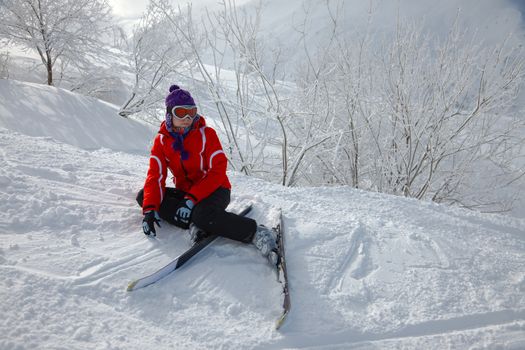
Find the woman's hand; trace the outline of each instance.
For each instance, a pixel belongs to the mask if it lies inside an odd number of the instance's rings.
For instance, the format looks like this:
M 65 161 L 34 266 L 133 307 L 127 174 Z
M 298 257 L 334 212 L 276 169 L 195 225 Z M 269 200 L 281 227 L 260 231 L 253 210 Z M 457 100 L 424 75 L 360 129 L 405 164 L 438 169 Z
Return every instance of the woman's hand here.
M 185 199 L 180 202 L 178 207 L 176 210 L 176 214 L 174 218 L 178 226 L 182 228 L 189 228 L 190 221 L 192 210 L 194 206 L 194 204 L 192 200 L 188 199 Z
M 148 236 L 153 235 L 151 236 L 156 236 L 155 223 L 158 227 L 162 227 L 160 225 L 160 218 L 157 212 L 158 211 L 148 211 L 146 212 L 145 212 L 142 224 L 144 234 Z

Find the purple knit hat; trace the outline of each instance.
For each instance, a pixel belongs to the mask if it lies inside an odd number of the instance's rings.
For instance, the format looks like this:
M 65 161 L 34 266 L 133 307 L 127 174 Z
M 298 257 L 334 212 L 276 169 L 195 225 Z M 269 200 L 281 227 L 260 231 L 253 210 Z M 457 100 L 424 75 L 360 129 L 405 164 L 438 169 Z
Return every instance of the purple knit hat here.
M 165 119 L 166 123 L 166 127 L 169 132 L 173 132 L 172 118 L 171 113 L 171 109 L 176 106 L 195 106 L 195 103 L 192 97 L 188 91 L 180 89 L 179 85 L 172 85 L 169 89 L 170 92 L 167 96 L 165 100 L 166 108 L 166 115 Z M 199 118 L 198 114 L 193 120 L 192 126 L 196 123 Z
M 191 95 L 188 91 L 182 89 L 177 85 L 172 85 L 169 89 L 169 93 L 166 98 L 165 103 L 168 111 L 171 111 L 172 108 L 176 106 L 195 106 L 195 103 Z

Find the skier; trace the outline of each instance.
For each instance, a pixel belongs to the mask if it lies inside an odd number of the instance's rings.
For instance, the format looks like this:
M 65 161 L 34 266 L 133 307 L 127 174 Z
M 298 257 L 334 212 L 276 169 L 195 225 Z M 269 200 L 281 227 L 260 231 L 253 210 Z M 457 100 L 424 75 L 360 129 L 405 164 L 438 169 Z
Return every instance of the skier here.
M 156 235 L 155 224 L 160 227 L 160 218 L 183 229 L 189 229 L 193 239 L 195 234 L 199 229 L 207 233 L 225 237 L 245 243 L 253 243 L 269 261 L 273 265 L 277 264 L 278 256 L 275 232 L 262 225 L 258 225 L 255 220 L 224 211 L 230 202 L 231 185 L 226 173 L 227 159 L 215 130 L 206 124 L 205 119 L 197 113 L 197 107 L 190 93 L 176 85 L 172 85 L 165 100 L 166 116 L 156 136 L 152 147 L 148 170 L 144 186 L 137 195 L 137 201 L 142 208 L 144 217 L 142 224 L 144 235 Z M 171 170 L 175 187 L 166 187 L 167 169 Z

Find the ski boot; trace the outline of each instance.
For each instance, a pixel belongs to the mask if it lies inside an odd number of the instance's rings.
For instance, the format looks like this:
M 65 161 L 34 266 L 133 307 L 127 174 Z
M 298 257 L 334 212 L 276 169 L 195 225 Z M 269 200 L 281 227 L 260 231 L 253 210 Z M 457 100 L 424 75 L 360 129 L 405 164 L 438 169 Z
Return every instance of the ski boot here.
M 259 225 L 254 235 L 252 243 L 260 250 L 261 254 L 267 258 L 269 262 L 272 266 L 276 266 L 279 262 L 278 250 L 277 243 L 277 234 L 275 231 L 268 228 L 263 225 Z
M 209 236 L 210 235 L 206 232 L 197 227 L 195 224 L 191 223 L 188 232 L 192 243 L 196 243 L 200 241 Z

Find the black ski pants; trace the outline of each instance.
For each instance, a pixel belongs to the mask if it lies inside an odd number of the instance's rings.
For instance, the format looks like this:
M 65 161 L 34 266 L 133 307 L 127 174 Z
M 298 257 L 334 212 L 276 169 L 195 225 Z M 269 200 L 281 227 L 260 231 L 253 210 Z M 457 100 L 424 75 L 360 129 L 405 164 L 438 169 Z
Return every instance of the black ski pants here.
M 225 210 L 230 202 L 230 190 L 222 187 L 220 187 L 208 197 L 196 204 L 192 211 L 191 222 L 199 228 L 207 233 L 221 236 L 245 243 L 251 242 L 255 233 L 257 225 L 255 220 L 228 212 Z M 174 215 L 179 203 L 184 199 L 185 193 L 175 188 L 167 187 L 159 211 L 159 216 L 165 221 L 175 225 Z M 143 188 L 138 193 L 136 199 L 138 204 L 142 207 L 143 201 Z

